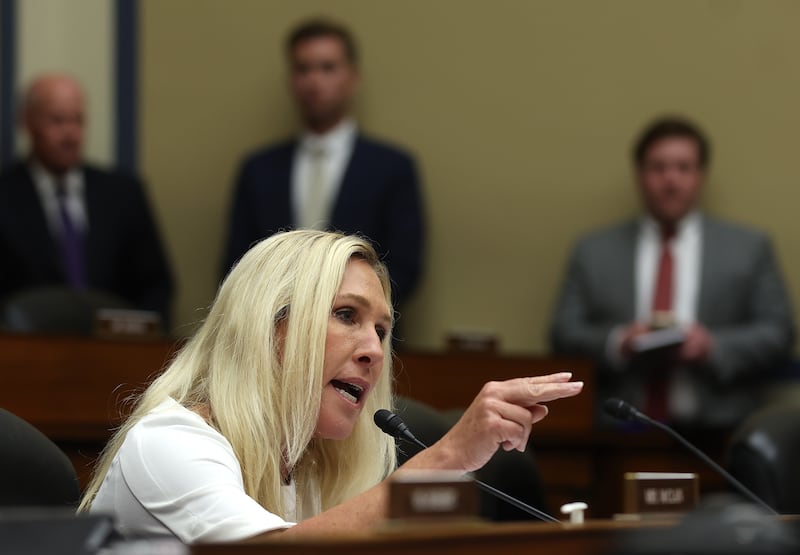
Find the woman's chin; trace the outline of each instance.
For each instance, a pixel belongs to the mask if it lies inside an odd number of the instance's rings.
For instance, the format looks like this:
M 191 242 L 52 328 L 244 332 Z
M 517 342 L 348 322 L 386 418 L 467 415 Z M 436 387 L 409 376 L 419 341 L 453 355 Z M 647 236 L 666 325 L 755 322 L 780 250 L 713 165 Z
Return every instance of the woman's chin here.
M 352 434 L 355 424 L 355 420 L 351 421 L 344 419 L 335 423 L 322 424 L 318 423 L 317 429 L 315 431 L 315 437 L 328 440 L 343 440 L 348 438 Z

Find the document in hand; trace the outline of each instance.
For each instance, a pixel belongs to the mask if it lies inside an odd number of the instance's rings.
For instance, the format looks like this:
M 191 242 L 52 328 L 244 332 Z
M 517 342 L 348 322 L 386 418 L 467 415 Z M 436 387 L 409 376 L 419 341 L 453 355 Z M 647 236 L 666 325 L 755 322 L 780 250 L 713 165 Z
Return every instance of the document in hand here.
M 674 327 L 657 330 L 640 335 L 632 340 L 632 349 L 634 352 L 641 353 L 663 348 L 675 346 L 682 344 L 686 339 L 686 333 L 680 328 Z

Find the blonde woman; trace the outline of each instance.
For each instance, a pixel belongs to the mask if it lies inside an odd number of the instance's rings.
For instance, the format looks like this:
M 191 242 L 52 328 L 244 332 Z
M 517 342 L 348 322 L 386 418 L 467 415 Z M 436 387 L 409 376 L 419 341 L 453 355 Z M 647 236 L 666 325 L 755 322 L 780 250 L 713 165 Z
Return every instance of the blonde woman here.
M 394 442 L 371 422 L 376 409 L 391 406 L 391 295 L 387 271 L 369 244 L 360 238 L 315 231 L 296 231 L 275 235 L 252 248 L 235 267 L 221 287 L 206 321 L 166 370 L 141 396 L 132 414 L 109 443 L 100 460 L 79 510 L 112 513 L 122 535 L 174 535 L 186 542 L 232 541 L 279 531 L 287 535 L 306 532 L 358 529 L 380 521 L 385 513 L 387 488 L 383 480 L 395 470 Z M 533 423 L 544 417 L 548 409 L 539 403 L 577 394 L 583 385 L 563 374 L 488 384 L 450 432 L 435 445 L 408 461 L 403 468 L 477 470 L 500 448 L 524 450 Z

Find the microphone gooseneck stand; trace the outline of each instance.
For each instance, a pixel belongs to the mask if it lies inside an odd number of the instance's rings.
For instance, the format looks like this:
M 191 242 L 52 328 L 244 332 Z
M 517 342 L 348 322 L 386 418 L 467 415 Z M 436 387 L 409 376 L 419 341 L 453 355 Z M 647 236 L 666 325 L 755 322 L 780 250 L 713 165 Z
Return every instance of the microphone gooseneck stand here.
M 394 438 L 404 440 L 415 444 L 423 449 L 427 449 L 429 447 L 416 438 L 399 416 L 385 409 L 379 409 L 374 416 L 374 423 L 383 431 Z M 529 505 L 473 477 L 474 482 L 480 489 L 541 520 L 548 522 L 560 523 L 561 521 L 543 511 Z

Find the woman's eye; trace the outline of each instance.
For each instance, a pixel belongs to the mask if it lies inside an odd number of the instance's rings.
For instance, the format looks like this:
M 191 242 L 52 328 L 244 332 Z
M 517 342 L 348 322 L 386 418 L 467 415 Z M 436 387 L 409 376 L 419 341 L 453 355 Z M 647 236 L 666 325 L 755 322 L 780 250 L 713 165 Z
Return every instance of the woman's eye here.
M 352 323 L 354 316 L 354 311 L 351 309 L 339 309 L 334 312 L 335 317 L 340 320 L 346 323 Z
M 387 331 L 385 328 L 381 327 L 376 327 L 376 332 L 378 336 L 380 341 L 383 342 L 383 341 L 387 335 Z

